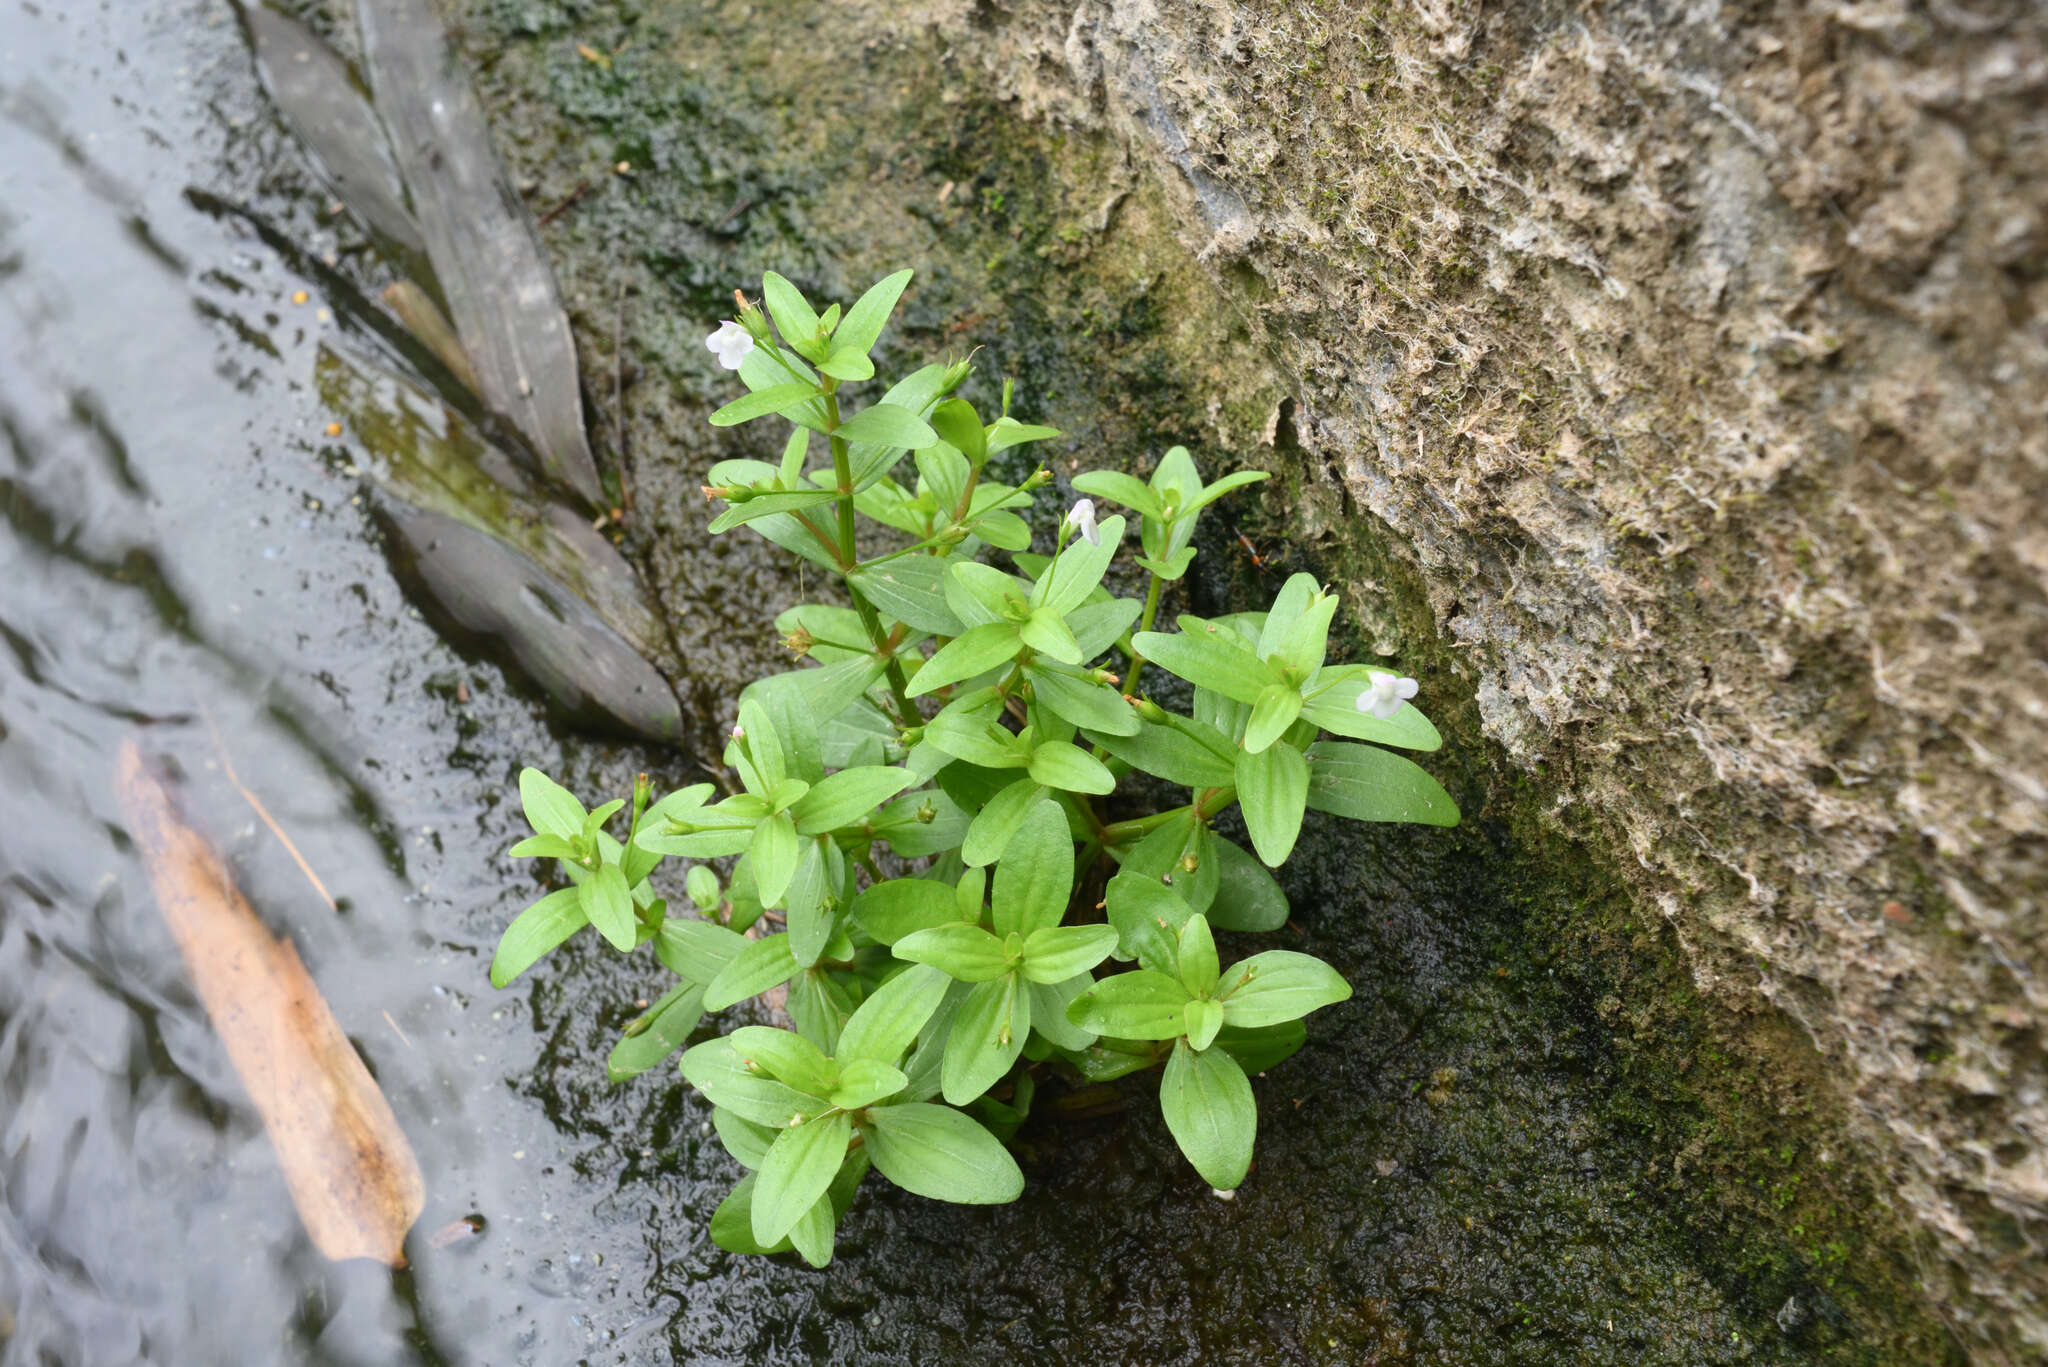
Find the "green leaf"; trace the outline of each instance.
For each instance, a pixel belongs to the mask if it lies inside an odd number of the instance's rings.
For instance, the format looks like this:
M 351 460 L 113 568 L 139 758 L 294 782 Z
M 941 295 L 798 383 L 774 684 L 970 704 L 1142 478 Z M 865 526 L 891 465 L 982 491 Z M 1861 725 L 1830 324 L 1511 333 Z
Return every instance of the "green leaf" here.
M 739 1117 L 775 1129 L 785 1128 L 793 1114 L 816 1115 L 826 1106 L 822 1098 L 806 1094 L 773 1077 L 747 1069 L 728 1038 L 718 1038 L 685 1050 L 680 1066 L 682 1076 L 715 1105 L 731 1111 Z
M 874 1104 L 898 1093 L 907 1085 L 907 1077 L 895 1067 L 870 1059 L 854 1059 L 841 1063 L 839 1087 L 831 1095 L 832 1104 L 850 1112 Z
M 1105 795 L 1115 791 L 1116 780 L 1109 770 L 1087 752 L 1067 742 L 1048 741 L 1034 747 L 1027 770 L 1033 780 L 1046 786 L 1070 792 Z
M 967 832 L 970 819 L 960 805 L 943 792 L 926 789 L 909 793 L 886 806 L 869 825 L 876 836 L 887 840 L 896 853 L 907 858 L 916 858 L 959 847 Z
M 1183 577 L 1196 554 L 1196 547 L 1185 547 L 1169 556 L 1157 559 L 1144 556 L 1134 557 L 1134 564 L 1168 582 L 1177 581 Z
M 961 622 L 973 625 L 1013 621 L 1012 611 L 1022 612 L 1028 601 L 1030 589 L 1014 577 L 981 562 L 960 559 L 947 568 L 944 591 L 947 604 Z
M 706 987 L 704 1005 L 707 1010 L 720 1010 L 785 983 L 800 972 L 788 934 L 775 934 L 749 943 Z
M 1279 681 L 1273 671 L 1247 649 L 1236 634 L 1192 618 L 1182 618 L 1182 633 L 1138 632 L 1131 641 L 1140 656 L 1193 683 L 1239 702 L 1256 703 L 1262 689 Z
M 892 273 L 870 287 L 846 313 L 834 334 L 834 341 L 838 347 L 855 347 L 864 352 L 871 351 L 902 293 L 914 274 L 909 268 Z
M 818 315 L 801 293 L 789 280 L 774 272 L 765 272 L 763 280 L 764 302 L 781 335 L 792 345 L 814 340 L 819 328 Z
M 809 428 L 798 426 L 793 429 L 785 444 L 785 450 L 778 474 L 780 483 L 784 488 L 793 489 L 802 487 L 810 434 Z
M 1078 642 L 1064 620 L 1049 606 L 1035 608 L 1021 626 L 1021 637 L 1033 650 L 1069 665 L 1079 665 L 1083 659 Z
M 1038 425 L 1023 424 L 1005 415 L 997 420 L 989 434 L 988 453 L 992 455 L 1018 445 L 1057 438 L 1064 434 L 1059 429 Z
M 952 980 L 940 969 L 927 965 L 913 965 L 901 971 L 868 996 L 852 1014 L 842 1029 L 836 1052 L 843 1069 L 850 1060 L 866 1060 L 894 1065 L 923 1029 L 944 998 Z
M 1113 756 L 1144 772 L 1190 788 L 1233 787 L 1235 745 L 1208 726 L 1180 717 L 1175 724 L 1158 724 L 1140 721 L 1139 729 L 1131 735 L 1120 735 L 1087 727 L 1088 738 Z
M 940 525 L 950 522 L 965 493 L 972 470 L 966 458 L 945 444 L 937 444 L 915 454 L 914 461 L 923 485 L 920 495 L 921 501 L 927 499 L 936 504 L 936 521 Z
M 1196 466 L 1186 447 L 1175 445 L 1163 456 L 1151 476 L 1150 484 L 1161 500 L 1162 509 L 1177 517 L 1182 508 L 1202 494 L 1202 483 Z
M 1180 517 L 1196 512 L 1232 490 L 1269 479 L 1268 471 L 1246 470 L 1233 473 L 1207 486 L 1180 509 Z
M 810 784 L 801 778 L 788 777 L 774 783 L 765 795 L 771 813 L 785 812 L 797 802 L 808 792 Z
M 960 849 L 962 861 L 972 867 L 986 866 L 1000 858 L 1021 826 L 1023 815 L 1045 796 L 1045 787 L 1031 778 L 1021 778 L 1004 788 L 984 804 L 969 826 Z
M 920 449 L 935 443 L 938 439 L 932 428 L 912 411 L 892 403 L 878 402 L 856 413 L 842 424 L 835 434 L 848 442 L 864 442 L 890 448 Z
M 856 1005 L 844 979 L 832 972 L 813 967 L 794 978 L 787 999 L 788 1013 L 798 1034 L 828 1054 L 836 1052 L 841 1027 Z M 850 941 L 838 936 L 827 951 L 827 958 L 852 954 Z
M 1085 604 L 1067 615 L 1066 622 L 1075 638 L 1083 661 L 1093 660 L 1109 649 L 1129 628 L 1139 615 L 1142 606 L 1136 599 L 1106 598 Z
M 1029 981 L 1041 984 L 1058 984 L 1093 969 L 1118 946 L 1118 932 L 1111 926 L 1098 924 L 1081 926 L 1052 926 L 1041 928 L 1025 938 L 1022 972 Z
M 819 960 L 836 928 L 834 898 L 843 874 L 843 858 L 829 839 L 802 839 L 797 864 L 784 896 L 785 922 L 793 953 L 799 965 L 808 969 Z
M 771 1254 L 786 1251 L 790 1246 L 787 1240 L 778 1241 L 773 1245 L 764 1245 L 753 1239 L 751 1206 L 758 1175 L 750 1171 L 728 1194 L 716 1209 L 709 1223 L 709 1232 L 716 1246 L 729 1252 L 748 1255 Z
M 1327 648 L 1328 632 L 1338 603 L 1335 595 L 1323 594 L 1318 590 L 1302 613 L 1280 634 L 1273 650 L 1266 652 L 1270 662 L 1290 673 L 1290 677 L 1306 680 L 1322 666 Z
M 791 1228 L 787 1240 L 812 1268 L 822 1268 L 830 1264 L 834 1248 L 837 1216 L 829 1193 L 812 1204 Z
M 855 823 L 862 817 L 915 782 L 915 775 L 900 767 L 868 766 L 842 770 L 823 779 L 790 809 L 798 834 L 804 836 L 821 835 Z
M 980 927 L 957 921 L 916 932 L 899 939 L 893 947 L 895 956 L 906 961 L 934 966 L 960 982 L 984 983 L 1005 975 L 1011 969 L 1002 940 Z
M 978 468 L 987 457 L 987 437 L 979 417 L 972 405 L 954 397 L 937 404 L 931 413 L 930 422 L 941 438 L 953 446 L 972 465 Z
M 1122 516 L 1112 516 L 1098 523 L 1098 540 L 1093 544 L 1078 538 L 1062 549 L 1045 575 L 1041 577 L 1034 590 L 1033 606 L 1043 606 L 1062 616 L 1081 606 L 1099 584 L 1120 543 L 1126 524 Z
M 1090 471 L 1073 477 L 1072 484 L 1076 490 L 1092 497 L 1111 500 L 1143 515 L 1157 519 L 1161 516 L 1160 504 L 1150 487 L 1133 476 L 1118 471 Z
M 579 886 L 583 913 L 613 946 L 622 952 L 629 952 L 637 942 L 638 924 L 630 891 L 620 867 L 607 863 Z
M 574 860 L 581 856 L 573 840 L 555 835 L 533 835 L 520 840 L 508 852 L 508 857 L 517 858 L 544 857 Z
M 1034 663 L 1024 671 L 1032 686 L 1035 700 L 1075 726 L 1094 732 L 1117 736 L 1135 735 L 1140 729 L 1140 721 L 1130 705 L 1114 687 L 1100 683 L 1072 668 L 1042 661 Z
M 1161 1040 L 1178 1038 L 1183 1032 L 1183 1007 L 1190 996 L 1178 978 L 1156 970 L 1142 969 L 1105 978 L 1073 1001 L 1068 1010 L 1068 1020 L 1098 1034 L 1133 1040 Z
M 743 1067 L 751 1063 L 771 1076 L 812 1097 L 821 1098 L 828 1096 L 836 1082 L 834 1062 L 807 1040 L 790 1031 L 758 1026 L 743 1026 L 734 1030 L 726 1037 Z
M 501 936 L 490 970 L 490 981 L 495 988 L 503 988 L 589 922 L 580 899 L 580 888 L 570 887 L 547 894 L 523 910 Z
M 1233 1026 L 1248 1028 L 1270 1025 L 1299 1018 L 1322 1007 L 1348 999 L 1353 993 L 1348 983 L 1329 965 L 1311 955 L 1274 949 L 1241 961 L 1222 976 L 1214 996 L 1224 1004 L 1226 1022 Z
M 800 852 L 799 840 L 792 820 L 786 812 L 778 812 L 760 821 L 755 828 L 747 851 L 762 905 L 772 907 L 780 902 L 794 873 Z
M 873 364 L 863 349 L 843 345 L 836 348 L 818 367 L 824 374 L 845 382 L 857 382 L 872 378 L 875 372 Z
M 1023 1177 L 1014 1159 L 993 1136 L 962 1112 L 930 1103 L 913 1102 L 872 1109 L 863 1128 L 867 1150 L 876 1169 L 898 1186 L 920 1196 L 963 1204 L 1001 1204 L 1015 1200 L 1023 1189 Z
M 765 494 L 731 505 L 714 519 L 707 529 L 710 534 L 718 534 L 735 527 L 775 515 L 834 501 L 839 496 L 830 490 L 807 490 Z
M 1256 699 L 1244 734 L 1243 747 L 1247 752 L 1256 753 L 1265 750 L 1281 737 L 1303 709 L 1301 696 L 1295 688 L 1285 683 L 1274 683 L 1263 688 Z
M 1083 1050 L 1095 1043 L 1097 1035 L 1069 1021 L 1066 1013 L 1073 1000 L 1093 985 L 1093 978 L 1085 971 L 1061 982 L 1050 983 L 1026 982 L 1032 1008 L 1033 1030 L 1056 1047 L 1068 1050 Z
M 1031 536 L 1029 525 L 1022 518 L 1007 510 L 998 509 L 970 514 L 967 523 L 974 535 L 993 546 L 1010 551 L 1021 551 L 1029 547 Z
M 1278 867 L 1288 857 L 1298 836 L 1309 788 L 1309 768 L 1301 753 L 1288 744 L 1277 744 L 1257 753 L 1241 752 L 1235 767 L 1236 786 L 1247 829 L 1259 857 L 1270 867 Z
M 1201 1176 L 1215 1190 L 1231 1190 L 1241 1184 L 1249 1169 L 1257 1127 L 1256 1105 L 1248 1079 L 1235 1061 L 1222 1049 L 1195 1051 L 1184 1041 L 1176 1045 L 1163 1074 L 1160 1093 L 1163 1116 L 1180 1149 Z
M 925 739 L 937 748 L 966 762 L 994 769 L 1020 767 L 1029 761 L 1026 742 L 998 722 L 1002 712 L 1001 699 L 992 688 L 959 695 L 925 726 Z M 939 780 L 942 786 L 948 785 L 948 778 L 942 775 Z
M 789 383 L 774 385 L 749 393 L 721 407 L 712 414 L 709 420 L 714 427 L 730 427 L 797 406 L 815 397 L 817 392 L 812 385 Z
M 1306 573 L 1295 573 L 1288 578 L 1263 617 L 1254 649 L 1262 658 L 1273 656 L 1285 634 L 1319 596 L 1319 585 L 1314 577 Z
M 1231 841 L 1218 837 L 1213 843 L 1219 866 L 1219 880 L 1216 895 L 1207 913 L 1213 928 L 1241 932 L 1262 932 L 1276 930 L 1287 923 L 1290 912 L 1288 900 L 1276 880 L 1256 858 Z
M 1184 1031 L 1189 1046 L 1198 1051 L 1207 1049 L 1215 1039 L 1223 1024 L 1224 1016 L 1222 1005 L 1210 998 L 1189 1001 L 1184 1009 Z
M 1117 930 L 1123 956 L 1136 959 L 1142 968 L 1170 975 L 1178 975 L 1178 932 L 1193 914 L 1184 899 L 1153 876 L 1126 870 L 1109 879 L 1105 892 L 1105 908 L 1110 924 Z
M 736 1160 L 749 1169 L 758 1169 L 779 1131 L 771 1127 L 743 1119 L 726 1108 L 713 1106 L 713 1124 L 723 1145 Z
M 587 814 L 581 803 L 570 793 L 539 770 L 529 767 L 521 769 L 519 788 L 525 816 L 535 833 L 574 841 L 580 835 Z
M 1216 1037 L 1215 1046 L 1228 1052 L 1249 1075 L 1257 1075 L 1290 1057 L 1302 1047 L 1306 1039 L 1306 1028 L 1299 1019 L 1254 1029 L 1237 1028 L 1226 1023 Z
M 905 555 L 868 569 L 856 570 L 847 576 L 848 582 L 885 615 L 920 632 L 953 637 L 965 632 L 967 626 L 949 609 L 942 586 L 948 562 L 933 556 Z
M 1179 931 L 1177 951 L 1178 977 L 1191 996 L 1206 996 L 1217 986 L 1220 972 L 1218 957 L 1206 915 L 1194 914 Z
M 1435 751 L 1442 746 L 1442 738 L 1426 716 L 1412 704 L 1402 706 L 1392 718 L 1382 719 L 1356 710 L 1356 698 L 1369 687 L 1372 670 L 1364 666 L 1325 667 L 1314 678 L 1306 693 L 1303 717 L 1323 729 L 1342 736 L 1408 750 Z
M 810 1207 L 825 1196 L 845 1157 L 852 1130 L 851 1117 L 840 1111 L 787 1129 L 777 1137 L 756 1176 L 752 1215 L 754 1237 L 759 1243 L 772 1243 L 785 1237 Z
M 655 939 L 656 956 L 673 972 L 688 981 L 703 984 L 711 983 L 750 943 L 745 937 L 726 927 L 685 915 L 678 914 L 665 917 Z
M 737 715 L 744 735 L 727 746 L 728 753 L 737 747 L 753 764 L 761 786 L 761 795 L 765 796 L 791 775 L 787 763 L 787 747 L 779 734 L 772 714 L 758 696 L 742 693 Z
M 1031 1004 L 1020 975 L 1006 972 L 1001 977 L 974 985 L 952 1022 L 941 1073 L 942 1095 L 953 1105 L 964 1105 L 974 1100 L 1008 1072 L 1021 1051 L 1031 1025 Z
M 938 651 L 917 670 L 908 691 L 911 696 L 921 696 L 942 687 L 969 679 L 1009 662 L 1021 649 L 1018 626 L 1007 622 L 994 622 L 970 628 Z
M 1306 803 L 1315 809 L 1362 821 L 1396 821 L 1443 826 L 1457 826 L 1460 817 L 1455 803 L 1432 776 L 1408 759 L 1371 746 L 1325 741 L 1309 747 Z
M 1014 931 L 1027 936 L 1040 928 L 1059 924 L 1065 913 L 1074 882 L 1074 845 L 1063 810 L 1050 799 L 1042 799 L 1028 808 L 995 870 L 991 894 L 992 922 L 997 935 L 1005 937 Z
M 922 878 L 896 878 L 872 885 L 853 899 L 850 910 L 855 923 L 878 943 L 892 946 L 905 937 L 927 929 L 960 921 L 954 906 L 954 889 L 945 884 Z
M 1156 830 L 1121 855 L 1122 870 L 1147 875 L 1170 886 L 1193 911 L 1206 911 L 1214 897 L 1219 871 L 1211 847 L 1214 839 L 1205 822 L 1197 822 L 1188 808 L 1172 814 Z

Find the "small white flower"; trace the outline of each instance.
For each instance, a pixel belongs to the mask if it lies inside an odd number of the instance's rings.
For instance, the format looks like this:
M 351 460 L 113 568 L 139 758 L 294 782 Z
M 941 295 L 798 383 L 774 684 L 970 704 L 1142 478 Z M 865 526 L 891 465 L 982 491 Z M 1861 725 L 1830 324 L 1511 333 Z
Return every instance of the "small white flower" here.
M 746 739 L 746 733 L 741 725 L 736 723 L 732 728 L 730 732 L 730 738 L 735 741 L 742 741 Z
M 1083 497 L 1074 504 L 1067 516 L 1067 521 L 1076 527 L 1081 537 L 1092 546 L 1097 546 L 1101 543 L 1095 515 L 1095 507 L 1091 498 Z
M 706 340 L 705 346 L 716 355 L 722 368 L 736 372 L 755 347 L 755 342 L 749 333 L 736 321 L 726 319 Z
M 1357 710 L 1380 719 L 1391 719 L 1400 709 L 1406 700 L 1413 698 L 1419 690 L 1418 682 L 1412 678 L 1400 677 L 1381 671 L 1370 671 L 1370 685 L 1359 693 L 1356 702 Z

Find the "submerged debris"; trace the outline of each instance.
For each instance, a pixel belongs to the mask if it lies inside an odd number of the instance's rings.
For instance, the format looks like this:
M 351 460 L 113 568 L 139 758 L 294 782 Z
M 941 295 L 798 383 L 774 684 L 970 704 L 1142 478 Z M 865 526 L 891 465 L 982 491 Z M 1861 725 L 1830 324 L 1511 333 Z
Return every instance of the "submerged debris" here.
M 603 498 L 585 432 L 573 336 L 553 277 L 522 202 L 492 144 L 474 93 L 449 49 L 439 23 L 424 0 L 358 0 L 358 14 L 376 107 L 391 131 L 391 145 L 452 317 L 488 405 L 510 418 L 530 440 L 548 473 L 594 505 Z
M 258 4 L 237 5 L 263 83 L 291 130 L 309 152 L 338 199 L 364 226 L 407 252 L 424 255 L 427 248 L 419 226 L 406 202 L 405 189 L 383 127 L 345 60 L 304 24 Z
M 122 809 L 159 905 L 205 1008 L 274 1145 L 295 1205 L 315 1245 L 330 1259 L 369 1258 L 404 1267 L 403 1241 L 424 1207 L 424 1182 L 418 1162 L 386 1100 L 335 1019 L 290 942 L 275 938 L 237 890 L 227 869 L 203 839 L 178 818 L 169 792 L 148 769 L 133 738 L 119 752 L 117 782 Z

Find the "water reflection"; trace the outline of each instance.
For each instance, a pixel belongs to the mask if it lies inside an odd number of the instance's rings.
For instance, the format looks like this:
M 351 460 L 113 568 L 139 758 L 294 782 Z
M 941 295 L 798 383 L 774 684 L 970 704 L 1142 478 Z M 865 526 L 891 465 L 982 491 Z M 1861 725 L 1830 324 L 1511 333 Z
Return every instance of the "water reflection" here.
M 389 575 L 310 388 L 315 347 L 336 325 L 319 297 L 247 228 L 197 212 L 185 196 L 191 184 L 258 206 L 308 242 L 334 244 L 318 203 L 275 173 L 291 156 L 263 105 L 224 3 L 9 9 L 0 18 L 0 512 L 0 1095 L 0 1357 L 10 1363 L 504 1361 L 508 1316 L 549 1361 L 576 1357 L 592 1333 L 572 1299 L 542 1298 L 522 1314 L 489 1292 L 513 1261 L 595 1257 L 520 1231 L 550 1200 L 532 1174 L 554 1150 L 507 1080 L 530 1071 L 535 1044 L 515 1004 L 477 997 L 493 925 L 514 902 L 487 854 L 505 839 L 491 800 L 503 763 L 448 766 L 465 730 L 488 726 L 509 750 L 553 748 L 530 707 L 455 657 L 406 607 Z M 430 1191 L 410 1274 L 325 1262 L 306 1242 L 269 1145 L 189 984 L 124 833 L 113 786 L 115 753 L 128 735 L 181 771 L 188 816 L 230 857 L 253 904 L 294 941 L 421 1152 Z M 229 758 L 338 899 L 330 912 L 226 778 Z M 424 1236 L 475 1210 L 490 1216 L 488 1235 L 436 1250 Z M 449 1265 L 469 1284 L 435 1303 Z M 465 679 L 461 704 L 436 679 Z

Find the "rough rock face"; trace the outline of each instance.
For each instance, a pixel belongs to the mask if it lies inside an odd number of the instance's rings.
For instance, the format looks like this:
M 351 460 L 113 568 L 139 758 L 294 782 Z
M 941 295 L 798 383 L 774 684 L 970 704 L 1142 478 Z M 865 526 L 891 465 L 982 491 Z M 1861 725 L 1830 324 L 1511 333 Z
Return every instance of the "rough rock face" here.
M 2048 12 L 2024 0 L 1780 4 L 1622 3 L 996 3 L 942 3 L 896 23 L 933 26 L 1033 118 L 1112 133 L 1184 206 L 1187 240 L 1241 305 L 1297 390 L 1275 439 L 1299 468 L 1298 529 L 1334 547 L 1376 522 L 1418 570 L 1492 735 L 1546 797 L 1560 826 L 1613 855 L 1682 939 L 1701 988 L 1736 1009 L 1778 1008 L 1800 1023 L 1837 1077 L 1923 1246 L 1925 1287 L 1977 1361 L 2018 1364 L 2048 1352 L 2048 925 L 2048 432 Z M 1369 617 L 1372 584 L 1344 585 Z

